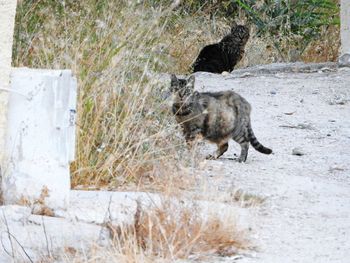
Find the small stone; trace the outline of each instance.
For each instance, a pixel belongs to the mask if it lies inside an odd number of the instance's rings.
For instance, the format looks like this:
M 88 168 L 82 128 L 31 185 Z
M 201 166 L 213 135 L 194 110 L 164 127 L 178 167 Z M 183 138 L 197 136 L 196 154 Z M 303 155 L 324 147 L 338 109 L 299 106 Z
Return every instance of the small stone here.
M 315 89 L 317 90 L 312 91 L 312 94 L 318 94 L 319 92 L 319 90 Z
M 347 53 L 343 55 L 339 58 L 339 66 L 342 67 L 350 67 L 350 54 L 347 54 Z
M 327 134 L 328 137 L 331 137 L 331 134 Z
M 226 76 L 230 75 L 230 73 L 226 71 L 224 71 L 220 74 L 222 74 L 222 76 Z
M 324 67 L 320 70 L 323 72 L 331 72 L 332 70 L 332 69 L 328 67 Z
M 312 124 L 308 123 L 299 123 L 296 127 L 296 128 L 301 129 L 314 130 L 314 126 L 313 128 Z
M 300 148 L 296 147 L 298 148 L 294 148 L 292 151 L 292 155 L 301 156 L 305 155 L 304 151 Z
M 271 90 L 270 93 L 270 94 L 275 95 L 276 93 L 276 91 L 275 90 Z
M 338 165 L 334 165 L 329 168 L 329 172 L 344 171 L 346 170 L 342 167 L 336 166 Z

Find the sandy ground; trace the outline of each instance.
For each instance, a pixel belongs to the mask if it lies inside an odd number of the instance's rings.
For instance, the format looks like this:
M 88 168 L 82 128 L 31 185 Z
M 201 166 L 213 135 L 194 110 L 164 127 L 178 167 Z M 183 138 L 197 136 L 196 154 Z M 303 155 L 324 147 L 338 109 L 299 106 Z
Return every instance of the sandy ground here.
M 196 73 L 196 88 L 200 91 L 214 91 L 231 89 L 243 95 L 252 105 L 252 126 L 259 141 L 274 151 L 273 155 L 263 155 L 251 147 L 246 164 L 230 160 L 241 148 L 232 141 L 228 152 L 218 160 L 200 162 L 200 169 L 196 169 L 200 186 L 207 184 L 207 189 L 203 188 L 193 194 L 198 198 L 214 201 L 228 201 L 225 205 L 217 203 L 204 203 L 205 206 L 223 214 L 227 213 L 237 215 L 239 225 L 245 228 L 255 250 L 249 250 L 233 258 L 213 257 L 199 262 L 283 263 L 296 262 L 309 263 L 345 263 L 350 262 L 350 129 L 350 68 L 336 70 L 332 64 L 324 65 L 303 66 L 297 65 L 270 65 L 260 69 L 239 70 L 227 75 L 218 75 L 203 73 Z M 133 217 L 136 209 L 136 199 L 148 193 L 125 193 L 72 191 L 70 209 L 57 218 L 44 217 L 32 215 L 29 208 L 14 206 L 0 206 L 0 230 L 1 234 L 0 262 L 13 261 L 10 253 L 13 241 L 6 239 L 6 233 L 10 232 L 21 245 L 17 248 L 25 263 L 27 259 L 23 252 L 23 248 L 34 258 L 51 251 L 60 251 L 65 245 L 81 248 L 95 242 L 106 241 L 101 226 L 110 210 L 112 195 L 116 198 L 113 207 L 115 214 L 108 214 L 108 220 L 129 220 L 127 215 Z M 243 208 L 239 206 L 239 202 L 232 202 L 232 195 L 238 188 L 259 200 L 266 199 L 263 203 Z M 302 156 L 293 155 L 292 151 L 297 147 Z M 214 149 L 204 145 L 202 153 Z M 310 73 L 292 73 L 296 70 L 308 71 Z M 72 229 L 77 230 L 77 235 Z
M 206 162 L 209 171 L 207 180 L 221 191 L 229 191 L 234 187 L 265 198 L 265 202 L 254 208 L 249 208 L 252 215 L 249 220 L 252 228 L 251 234 L 258 251 L 249 253 L 238 260 L 240 262 L 314 262 L 350 262 L 350 108 L 350 68 L 336 70 L 325 70 L 312 73 L 300 73 L 244 74 L 240 77 L 229 75 L 216 75 L 205 73 L 196 73 L 196 90 L 214 91 L 232 89 L 246 98 L 252 105 L 252 125 L 257 137 L 264 145 L 273 149 L 273 155 L 264 155 L 250 148 L 247 162 L 242 164 L 228 159 L 222 159 Z M 234 157 L 234 153 L 239 153 L 239 145 L 232 142 L 228 151 L 223 157 Z M 291 154 L 294 148 L 298 148 L 304 155 L 300 156 Z

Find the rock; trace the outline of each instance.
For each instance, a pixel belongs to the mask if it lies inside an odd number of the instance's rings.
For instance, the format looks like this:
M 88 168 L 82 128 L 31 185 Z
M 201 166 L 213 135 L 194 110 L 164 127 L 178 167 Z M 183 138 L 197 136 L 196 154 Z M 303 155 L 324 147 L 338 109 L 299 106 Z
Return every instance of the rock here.
M 292 151 L 292 155 L 301 156 L 305 155 L 304 151 L 300 148 L 298 146 L 296 149 L 295 147 Z
M 321 72 L 330 72 L 334 71 L 334 69 L 332 70 L 331 68 L 327 67 L 323 67 L 321 70 Z
M 226 76 L 230 75 L 230 73 L 226 71 L 224 71 L 220 74 L 222 74 L 222 76 Z
M 339 59 L 339 67 L 350 67 L 350 54 L 347 53 L 347 54 L 342 55 Z
M 344 97 L 340 95 L 337 95 L 335 96 L 331 99 L 328 101 L 329 106 L 330 105 L 345 105 L 350 99 Z
M 276 91 L 275 90 L 271 90 L 270 93 L 270 94 L 275 95 L 276 93 Z

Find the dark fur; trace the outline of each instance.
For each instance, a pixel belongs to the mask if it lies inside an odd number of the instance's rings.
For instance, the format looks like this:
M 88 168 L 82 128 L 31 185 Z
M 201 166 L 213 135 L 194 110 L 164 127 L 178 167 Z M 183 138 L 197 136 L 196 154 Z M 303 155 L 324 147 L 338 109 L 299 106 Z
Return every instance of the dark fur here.
M 242 97 L 238 94 L 232 91 L 214 92 L 206 92 L 200 93 L 194 90 L 194 85 L 195 79 L 193 75 L 187 79 L 179 79 L 174 75 L 171 76 L 171 91 L 175 94 L 172 110 L 175 116 L 177 122 L 181 125 L 187 142 L 191 143 L 198 134 L 211 142 L 216 143 L 218 147 L 217 153 L 206 158 L 213 159 L 218 158 L 228 150 L 228 142 L 231 138 L 241 145 L 241 153 L 239 159 L 240 162 L 245 162 L 247 157 L 249 145 L 250 144 L 258 151 L 265 154 L 271 154 L 272 150 L 263 146 L 256 138 L 251 127 L 250 115 L 251 107 L 249 103 Z
M 217 73 L 221 73 L 225 71 L 231 72 L 234 68 L 237 63 L 241 60 L 244 54 L 244 49 L 247 42 L 249 38 L 249 31 L 247 27 L 242 25 L 236 25 L 232 27 L 230 34 L 226 35 L 219 43 L 212 44 L 204 47 L 200 52 L 196 60 L 192 66 L 193 72 L 203 71 L 208 72 Z

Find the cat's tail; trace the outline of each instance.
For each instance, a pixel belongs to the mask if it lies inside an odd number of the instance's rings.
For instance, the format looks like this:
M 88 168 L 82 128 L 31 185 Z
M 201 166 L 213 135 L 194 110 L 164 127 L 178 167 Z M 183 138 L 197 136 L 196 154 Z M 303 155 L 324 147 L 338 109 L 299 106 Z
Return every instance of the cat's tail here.
M 264 146 L 259 142 L 255 136 L 250 123 L 249 122 L 248 129 L 248 134 L 251 145 L 258 151 L 265 154 L 271 154 L 272 152 L 272 150 Z

